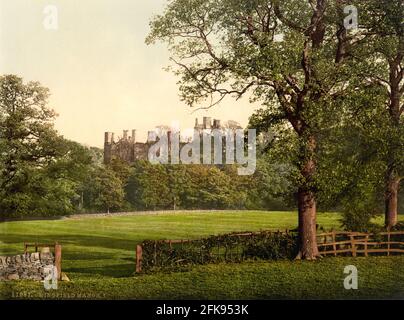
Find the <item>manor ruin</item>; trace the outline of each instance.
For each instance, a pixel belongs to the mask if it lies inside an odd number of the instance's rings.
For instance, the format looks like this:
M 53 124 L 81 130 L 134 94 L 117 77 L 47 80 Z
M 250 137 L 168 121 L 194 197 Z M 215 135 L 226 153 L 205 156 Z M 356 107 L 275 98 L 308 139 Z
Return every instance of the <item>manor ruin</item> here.
M 109 164 L 114 159 L 120 159 L 130 164 L 131 164 L 139 160 L 147 160 L 149 149 L 153 143 L 146 142 L 144 143 L 136 141 L 136 130 L 132 130 L 129 136 L 129 130 L 123 130 L 123 136 L 115 139 L 115 134 L 111 132 L 105 132 L 104 149 L 104 163 Z M 212 123 L 212 118 L 204 116 L 201 124 L 197 118 L 195 122 L 194 130 L 200 134 L 207 131 L 226 128 L 233 129 L 240 129 L 242 128 L 236 121 L 228 121 L 224 127 L 220 120 L 214 119 Z M 168 136 L 171 137 L 171 132 L 168 130 Z M 149 131 L 148 135 L 149 137 L 152 131 Z

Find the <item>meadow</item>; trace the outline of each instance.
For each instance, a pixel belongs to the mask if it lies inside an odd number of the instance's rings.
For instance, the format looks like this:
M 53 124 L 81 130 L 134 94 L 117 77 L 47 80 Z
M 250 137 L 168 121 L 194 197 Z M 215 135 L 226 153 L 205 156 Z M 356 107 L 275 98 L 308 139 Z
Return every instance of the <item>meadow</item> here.
M 72 281 L 59 283 L 59 290 L 52 292 L 45 292 L 41 283 L 22 281 L 0 283 L 0 297 L 4 299 L 16 298 L 95 299 L 217 299 L 248 299 L 263 298 L 267 299 L 376 298 L 391 298 L 404 297 L 404 256 L 357 258 L 324 258 L 314 262 L 298 261 L 252 262 L 199 266 L 181 272 L 135 275 L 135 255 L 136 245 L 147 239 L 187 239 L 238 231 L 281 230 L 297 228 L 297 214 L 292 212 L 239 211 L 193 211 L 191 212 L 165 212 L 149 214 L 145 213 L 117 216 L 75 216 L 58 220 L 13 221 L 0 223 L 0 255 L 10 255 L 23 253 L 23 242 L 38 243 L 48 243 L 59 242 L 63 248 L 63 270 Z M 350 264 L 357 266 L 360 274 L 359 290 L 348 291 L 343 288 L 344 267 Z M 338 213 L 318 213 L 318 224 L 326 230 L 341 228 Z

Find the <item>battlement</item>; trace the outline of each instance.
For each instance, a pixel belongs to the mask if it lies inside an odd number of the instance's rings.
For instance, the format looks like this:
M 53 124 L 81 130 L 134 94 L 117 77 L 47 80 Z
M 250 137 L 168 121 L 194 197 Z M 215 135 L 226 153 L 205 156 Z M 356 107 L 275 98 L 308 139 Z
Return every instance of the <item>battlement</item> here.
M 123 141 L 131 142 L 132 143 L 136 143 L 136 130 L 134 129 L 133 128 L 131 136 L 128 135 L 129 131 L 130 130 L 123 130 L 123 133 L 122 138 L 119 138 L 118 142 Z M 115 134 L 112 132 L 105 132 L 104 144 L 111 144 L 115 143 Z
M 110 163 L 113 158 L 118 158 L 123 160 L 129 163 L 133 163 L 136 159 L 136 155 L 140 153 L 144 148 L 137 146 L 136 139 L 136 131 L 137 130 L 133 129 L 130 137 L 129 134 L 129 130 L 123 130 L 122 136 L 115 140 L 115 136 L 113 132 L 105 132 L 104 145 L 104 163 L 106 164 Z M 142 157 L 146 157 L 146 153 L 142 152 Z
M 221 129 L 221 121 L 216 119 L 213 120 L 213 125 L 212 122 L 212 118 L 210 117 L 203 117 L 203 121 L 200 125 L 197 117 L 195 121 L 195 125 L 194 129 L 197 130 L 202 130 L 217 129 Z

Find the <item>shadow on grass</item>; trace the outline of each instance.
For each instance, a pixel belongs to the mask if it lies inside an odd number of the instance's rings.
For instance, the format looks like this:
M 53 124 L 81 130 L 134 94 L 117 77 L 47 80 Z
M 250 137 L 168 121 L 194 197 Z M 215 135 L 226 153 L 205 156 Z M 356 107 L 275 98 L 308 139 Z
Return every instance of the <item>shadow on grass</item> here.
M 51 217 L 30 217 L 12 218 L 0 218 L 0 223 L 11 222 L 30 221 L 52 221 L 61 220 L 67 217 L 65 216 L 55 216 Z
M 67 267 L 62 270 L 67 273 L 87 274 L 92 276 L 96 275 L 105 277 L 120 278 L 125 278 L 133 276 L 135 273 L 135 261 L 132 261 L 132 263 L 128 263 L 112 265 L 93 267 L 95 266 L 83 267 Z
M 137 245 L 142 241 L 117 238 L 105 236 L 91 235 L 43 235 L 23 234 L 25 235 L 17 234 L 8 234 L 4 237 L 0 237 L 1 241 L 6 244 L 21 244 L 22 250 L 24 242 L 31 243 L 37 243 L 52 244 L 56 242 L 62 245 L 71 245 L 85 247 L 96 247 L 108 249 L 129 250 L 135 250 Z

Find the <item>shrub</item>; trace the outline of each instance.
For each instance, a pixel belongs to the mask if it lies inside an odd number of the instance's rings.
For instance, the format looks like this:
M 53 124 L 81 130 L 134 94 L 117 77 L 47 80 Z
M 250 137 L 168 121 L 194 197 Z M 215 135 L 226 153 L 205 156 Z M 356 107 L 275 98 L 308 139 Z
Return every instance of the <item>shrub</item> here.
M 267 260 L 292 259 L 297 255 L 298 247 L 297 234 L 286 232 L 261 232 L 259 233 L 234 233 L 209 237 L 207 238 L 195 240 L 188 240 L 183 242 L 157 241 L 144 241 L 142 244 L 143 251 L 142 272 L 150 272 L 160 270 L 164 270 L 168 271 L 173 270 L 177 271 L 190 266 L 210 263 L 229 262 L 240 262 L 246 260 L 254 260 L 258 259 Z

